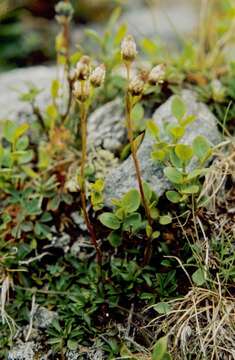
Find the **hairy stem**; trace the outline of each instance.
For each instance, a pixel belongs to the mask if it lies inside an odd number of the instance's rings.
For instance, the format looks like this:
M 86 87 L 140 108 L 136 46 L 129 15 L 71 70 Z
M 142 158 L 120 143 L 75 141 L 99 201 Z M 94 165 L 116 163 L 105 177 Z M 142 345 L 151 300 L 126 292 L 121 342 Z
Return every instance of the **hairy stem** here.
M 128 138 L 131 148 L 131 152 L 135 168 L 136 176 L 139 188 L 140 194 L 145 211 L 149 225 L 152 227 L 152 219 L 151 217 L 149 208 L 144 194 L 143 182 L 142 182 L 140 165 L 138 160 L 136 148 L 134 140 L 133 131 L 132 121 L 131 117 L 132 103 L 132 97 L 129 93 L 128 89 L 127 88 L 126 97 L 126 114 L 127 126 Z M 130 68 L 127 64 L 127 75 L 128 85 L 130 81 Z
M 99 246 L 97 242 L 96 236 L 93 225 L 91 223 L 88 214 L 86 206 L 86 193 L 85 174 L 85 170 L 87 154 L 87 110 L 85 102 L 81 102 L 80 105 L 81 127 L 82 148 L 81 169 L 81 201 L 83 214 L 86 225 L 91 238 L 91 240 L 96 250 L 98 264 L 101 265 L 102 261 L 102 255 Z

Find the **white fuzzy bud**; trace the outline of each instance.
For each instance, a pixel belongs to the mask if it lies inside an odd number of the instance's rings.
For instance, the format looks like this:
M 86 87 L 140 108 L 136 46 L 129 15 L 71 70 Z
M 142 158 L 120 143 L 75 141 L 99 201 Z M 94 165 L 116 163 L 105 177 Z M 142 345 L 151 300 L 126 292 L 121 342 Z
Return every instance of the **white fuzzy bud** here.
M 137 52 L 136 43 L 132 35 L 127 35 L 123 40 L 121 46 L 121 54 L 124 61 L 129 62 L 133 62 L 135 59 L 137 55 Z
M 156 85 L 163 82 L 165 75 L 165 65 L 163 64 L 159 64 L 152 69 L 149 74 L 149 83 L 152 85 Z
M 92 85 L 92 86 L 96 87 L 100 87 L 104 82 L 105 81 L 105 77 L 106 73 L 105 66 L 106 65 L 102 64 L 98 66 L 93 70 L 93 71 L 90 77 L 90 81 Z

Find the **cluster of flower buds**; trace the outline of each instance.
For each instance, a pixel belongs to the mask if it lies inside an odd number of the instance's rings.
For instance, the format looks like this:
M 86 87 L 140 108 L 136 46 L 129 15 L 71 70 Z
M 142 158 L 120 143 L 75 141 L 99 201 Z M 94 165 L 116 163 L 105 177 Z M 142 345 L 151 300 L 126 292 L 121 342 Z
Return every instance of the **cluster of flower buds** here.
M 160 64 L 156 66 L 150 71 L 148 79 L 150 85 L 155 85 L 163 83 L 165 76 L 165 64 Z
M 129 93 L 133 96 L 141 96 L 144 91 L 144 87 L 146 83 L 154 86 L 160 84 L 164 81 L 165 75 L 165 64 L 160 64 L 154 67 L 153 67 L 151 71 L 149 72 L 145 70 L 140 71 L 140 73 L 132 79 L 131 79 L 129 83 L 128 88 Z M 123 40 L 121 44 L 121 55 L 124 62 L 129 67 L 132 62 L 136 59 L 137 53 L 137 48 L 136 43 L 132 35 L 127 35 Z
M 63 25 L 67 22 L 71 21 L 72 17 L 73 17 L 74 11 L 73 7 L 70 2 L 62 1 L 60 1 L 55 7 L 56 16 L 56 20 L 57 20 L 59 24 Z
M 105 80 L 106 72 L 104 63 L 98 66 L 91 72 L 91 61 L 90 57 L 86 56 L 82 56 L 78 62 L 74 71 L 71 75 L 71 79 L 73 82 L 73 93 L 76 99 L 81 102 L 85 102 L 89 98 L 91 91 L 91 86 L 95 88 L 101 87 Z

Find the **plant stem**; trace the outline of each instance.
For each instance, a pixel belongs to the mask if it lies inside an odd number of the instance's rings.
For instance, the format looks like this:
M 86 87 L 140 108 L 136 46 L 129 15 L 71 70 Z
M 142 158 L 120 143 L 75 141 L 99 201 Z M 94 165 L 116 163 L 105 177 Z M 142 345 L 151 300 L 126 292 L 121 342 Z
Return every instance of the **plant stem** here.
M 132 106 L 131 101 L 131 97 L 129 93 L 127 93 L 126 100 L 126 113 L 127 121 L 128 139 L 130 143 L 132 156 L 135 168 L 137 180 L 141 197 L 145 210 L 148 221 L 150 226 L 151 226 L 152 222 L 149 209 L 144 193 L 143 185 L 141 175 L 141 171 L 139 161 L 137 156 L 136 147 L 134 141 L 133 131 L 131 115 Z
M 101 265 L 102 261 L 102 255 L 99 247 L 97 241 L 96 236 L 93 225 L 91 223 L 88 214 L 86 206 L 86 194 L 85 173 L 85 169 L 87 154 L 87 110 L 86 103 L 84 102 L 80 102 L 80 106 L 81 128 L 82 148 L 81 169 L 81 201 L 83 214 L 86 225 L 91 238 L 91 240 L 96 250 L 98 264 Z
M 127 123 L 128 139 L 130 144 L 132 156 L 135 168 L 136 176 L 141 197 L 142 201 L 150 228 L 152 228 L 152 220 L 149 207 L 145 197 L 142 179 L 141 174 L 141 170 L 137 154 L 136 146 L 134 142 L 133 128 L 131 115 L 132 107 L 132 97 L 128 90 L 128 86 L 130 81 L 130 68 L 128 64 L 126 65 L 127 73 L 127 82 L 128 82 L 126 94 L 126 117 Z M 149 254 L 150 253 L 151 243 L 151 235 L 149 239 L 148 238 L 148 243 L 145 250 L 145 254 Z M 145 257 L 145 258 L 144 262 L 149 261 L 149 256 Z

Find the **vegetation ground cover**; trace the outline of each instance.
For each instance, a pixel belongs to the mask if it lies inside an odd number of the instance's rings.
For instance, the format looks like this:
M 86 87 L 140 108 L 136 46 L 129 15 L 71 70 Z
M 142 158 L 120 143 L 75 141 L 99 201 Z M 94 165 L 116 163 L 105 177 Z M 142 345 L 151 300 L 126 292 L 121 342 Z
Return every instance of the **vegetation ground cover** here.
M 21 99 L 32 106 L 32 122 L 19 123 L 4 119 L 0 149 L 0 228 L 1 330 L 0 349 L 1 357 L 5 358 L 12 347 L 21 340 L 25 342 L 34 339 L 35 314 L 38 307 L 54 312 L 55 317 L 46 330 L 36 332 L 37 349 L 35 359 L 50 351 L 51 357 L 63 359 L 69 358 L 71 352 L 76 353 L 78 359 L 93 359 L 99 353 L 100 359 L 234 359 L 234 351 L 234 173 L 235 63 L 229 57 L 229 51 L 234 35 L 235 8 L 231 0 L 220 2 L 211 9 L 202 8 L 202 20 L 199 39 L 185 41 L 179 54 L 169 54 L 165 47 L 145 38 L 137 44 L 124 24 L 116 29 L 115 24 L 121 9 L 115 10 L 102 37 L 92 30 L 86 33 L 99 49 L 94 55 L 85 44 L 80 44 L 79 50 L 71 54 L 69 29 L 74 11 L 69 1 L 62 1 L 55 6 L 59 30 L 56 40 L 57 64 L 64 69 L 63 80 L 57 78 L 52 82 L 50 103 L 43 112 L 37 107 L 37 99 L 40 89 L 30 86 L 28 92 L 21 94 Z M 87 140 L 87 120 L 91 112 L 116 97 L 121 97 L 124 103 L 128 140 L 116 156 L 121 161 L 131 155 L 135 165 L 138 187 L 129 191 L 120 199 L 114 199 L 112 208 L 105 206 L 105 183 L 90 164 Z M 196 136 L 190 145 L 180 142 L 196 118 L 189 113 L 180 93 L 183 88 L 192 89 L 217 117 L 222 142 L 214 146 L 203 136 Z M 150 158 L 161 165 L 172 188 L 159 197 L 142 178 L 137 149 L 141 146 L 145 131 L 155 140 Z M 163 136 L 158 126 L 151 118 L 153 111 L 167 100 L 173 94 L 171 110 L 176 122 L 166 127 Z M 215 27 L 208 29 L 213 18 Z

